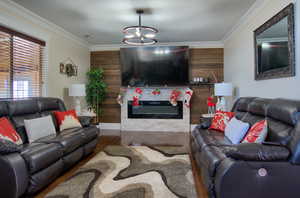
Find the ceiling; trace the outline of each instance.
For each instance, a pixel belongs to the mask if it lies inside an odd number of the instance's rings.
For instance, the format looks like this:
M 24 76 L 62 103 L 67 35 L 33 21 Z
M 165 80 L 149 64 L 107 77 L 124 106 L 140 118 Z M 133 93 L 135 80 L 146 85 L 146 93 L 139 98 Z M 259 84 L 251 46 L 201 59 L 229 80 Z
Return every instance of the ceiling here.
M 151 13 L 142 16 L 142 24 L 155 27 L 159 30 L 157 38 L 160 42 L 188 42 L 211 41 L 221 41 L 223 38 L 255 2 L 255 0 L 12 0 L 15 2 L 57 25 L 72 33 L 77 36 L 86 40 L 92 45 L 101 44 L 120 44 L 123 37 L 121 30 L 126 26 L 137 25 L 138 21 L 138 17 L 135 13 L 135 8 L 149 8 Z M 89 35 L 88 39 L 85 35 Z

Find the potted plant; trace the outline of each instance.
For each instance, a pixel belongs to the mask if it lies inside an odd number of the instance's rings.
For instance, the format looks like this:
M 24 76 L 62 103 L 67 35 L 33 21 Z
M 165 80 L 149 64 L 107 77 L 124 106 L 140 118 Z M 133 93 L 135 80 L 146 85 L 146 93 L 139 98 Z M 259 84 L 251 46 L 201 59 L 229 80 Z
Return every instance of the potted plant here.
M 104 81 L 104 72 L 102 68 L 92 68 L 91 70 L 87 72 L 87 76 L 88 80 L 86 87 L 86 97 L 87 105 L 89 109 L 95 112 L 96 116 L 96 121 L 98 124 L 99 120 L 99 115 L 101 112 L 100 106 L 103 101 L 104 101 L 106 92 L 107 85 Z

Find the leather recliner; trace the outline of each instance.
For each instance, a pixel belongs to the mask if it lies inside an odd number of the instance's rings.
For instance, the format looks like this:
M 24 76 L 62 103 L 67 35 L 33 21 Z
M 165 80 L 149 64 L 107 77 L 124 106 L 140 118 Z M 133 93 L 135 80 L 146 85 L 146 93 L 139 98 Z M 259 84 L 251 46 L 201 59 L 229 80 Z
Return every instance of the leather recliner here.
M 191 140 L 191 147 L 192 155 L 201 171 L 201 175 L 204 184 L 208 191 L 210 197 L 223 198 L 259 198 L 266 197 L 279 198 L 284 197 L 295 198 L 299 197 L 300 191 L 300 124 L 299 120 L 300 116 L 300 101 L 289 100 L 285 99 L 274 99 L 252 98 L 248 97 L 237 100 L 232 110 L 236 115 L 237 118 L 252 125 L 258 121 L 265 119 L 268 121 L 268 135 L 265 143 L 261 144 L 244 144 L 234 145 L 225 137 L 223 133 L 208 129 L 208 124 L 203 123 L 199 125 L 192 131 Z
M 23 100 L 0 100 L 0 117 L 7 117 L 11 122 L 22 139 L 24 144 L 20 146 L 20 152 L 17 152 L 4 155 L 0 155 L 0 197 L 11 198 L 15 198 L 23 196 L 32 196 L 41 190 L 84 157 L 92 153 L 98 142 L 99 129 L 90 123 L 90 118 L 86 117 L 78 117 L 83 127 L 84 128 L 75 128 L 69 129 L 59 132 L 59 128 L 52 111 L 66 111 L 64 103 L 60 99 L 54 98 L 31 98 Z M 41 117 L 51 115 L 58 134 L 48 136 L 37 140 L 32 143 L 28 143 L 28 138 L 25 131 L 24 122 L 25 119 L 31 119 Z

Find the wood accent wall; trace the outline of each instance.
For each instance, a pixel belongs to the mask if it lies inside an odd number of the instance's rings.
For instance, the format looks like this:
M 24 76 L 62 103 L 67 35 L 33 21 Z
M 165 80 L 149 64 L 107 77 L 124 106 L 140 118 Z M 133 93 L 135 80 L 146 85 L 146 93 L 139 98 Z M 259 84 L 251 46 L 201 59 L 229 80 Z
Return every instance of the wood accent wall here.
M 119 92 L 121 83 L 121 77 L 119 57 L 119 51 L 96 51 L 91 53 L 91 67 L 99 67 L 104 69 L 104 75 L 105 81 L 108 86 L 108 91 L 106 99 L 103 103 L 102 108 L 102 112 L 100 120 L 104 123 L 120 123 L 120 106 L 116 103 L 116 98 Z M 203 48 L 201 49 L 190 49 L 190 80 L 194 77 L 208 77 L 212 79 L 212 72 L 216 75 L 219 81 L 223 81 L 223 58 L 224 56 L 222 48 Z M 204 86 L 198 87 L 194 86 L 190 88 L 193 88 L 194 94 L 191 103 L 191 123 L 196 124 L 199 122 L 200 114 L 207 113 L 206 98 L 213 93 L 213 88 L 210 86 Z

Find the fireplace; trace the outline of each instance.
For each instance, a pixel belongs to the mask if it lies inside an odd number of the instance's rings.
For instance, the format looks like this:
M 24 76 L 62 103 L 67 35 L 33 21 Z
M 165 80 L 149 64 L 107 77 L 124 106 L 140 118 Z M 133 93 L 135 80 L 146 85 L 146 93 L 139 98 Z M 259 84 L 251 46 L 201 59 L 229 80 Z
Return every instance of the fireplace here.
M 169 101 L 172 91 L 176 89 L 184 93 L 186 88 L 184 87 L 169 88 L 159 88 L 161 92 L 160 95 L 153 95 L 153 90 L 156 88 L 143 88 L 143 93 L 139 99 L 139 106 L 132 106 L 132 101 L 135 94 L 135 88 L 127 88 L 126 92 L 123 98 L 124 103 L 121 107 L 121 129 L 122 137 L 126 136 L 127 132 L 134 132 L 138 133 L 141 132 L 170 133 L 190 133 L 190 110 L 184 103 L 184 97 L 183 93 L 178 99 L 177 102 L 178 102 L 177 106 L 172 106 Z
M 132 101 L 128 101 L 128 118 L 131 119 L 183 119 L 183 105 L 182 101 L 178 101 L 178 102 L 177 106 L 172 106 L 170 102 L 168 101 L 140 101 L 139 106 L 134 106 L 132 105 Z

